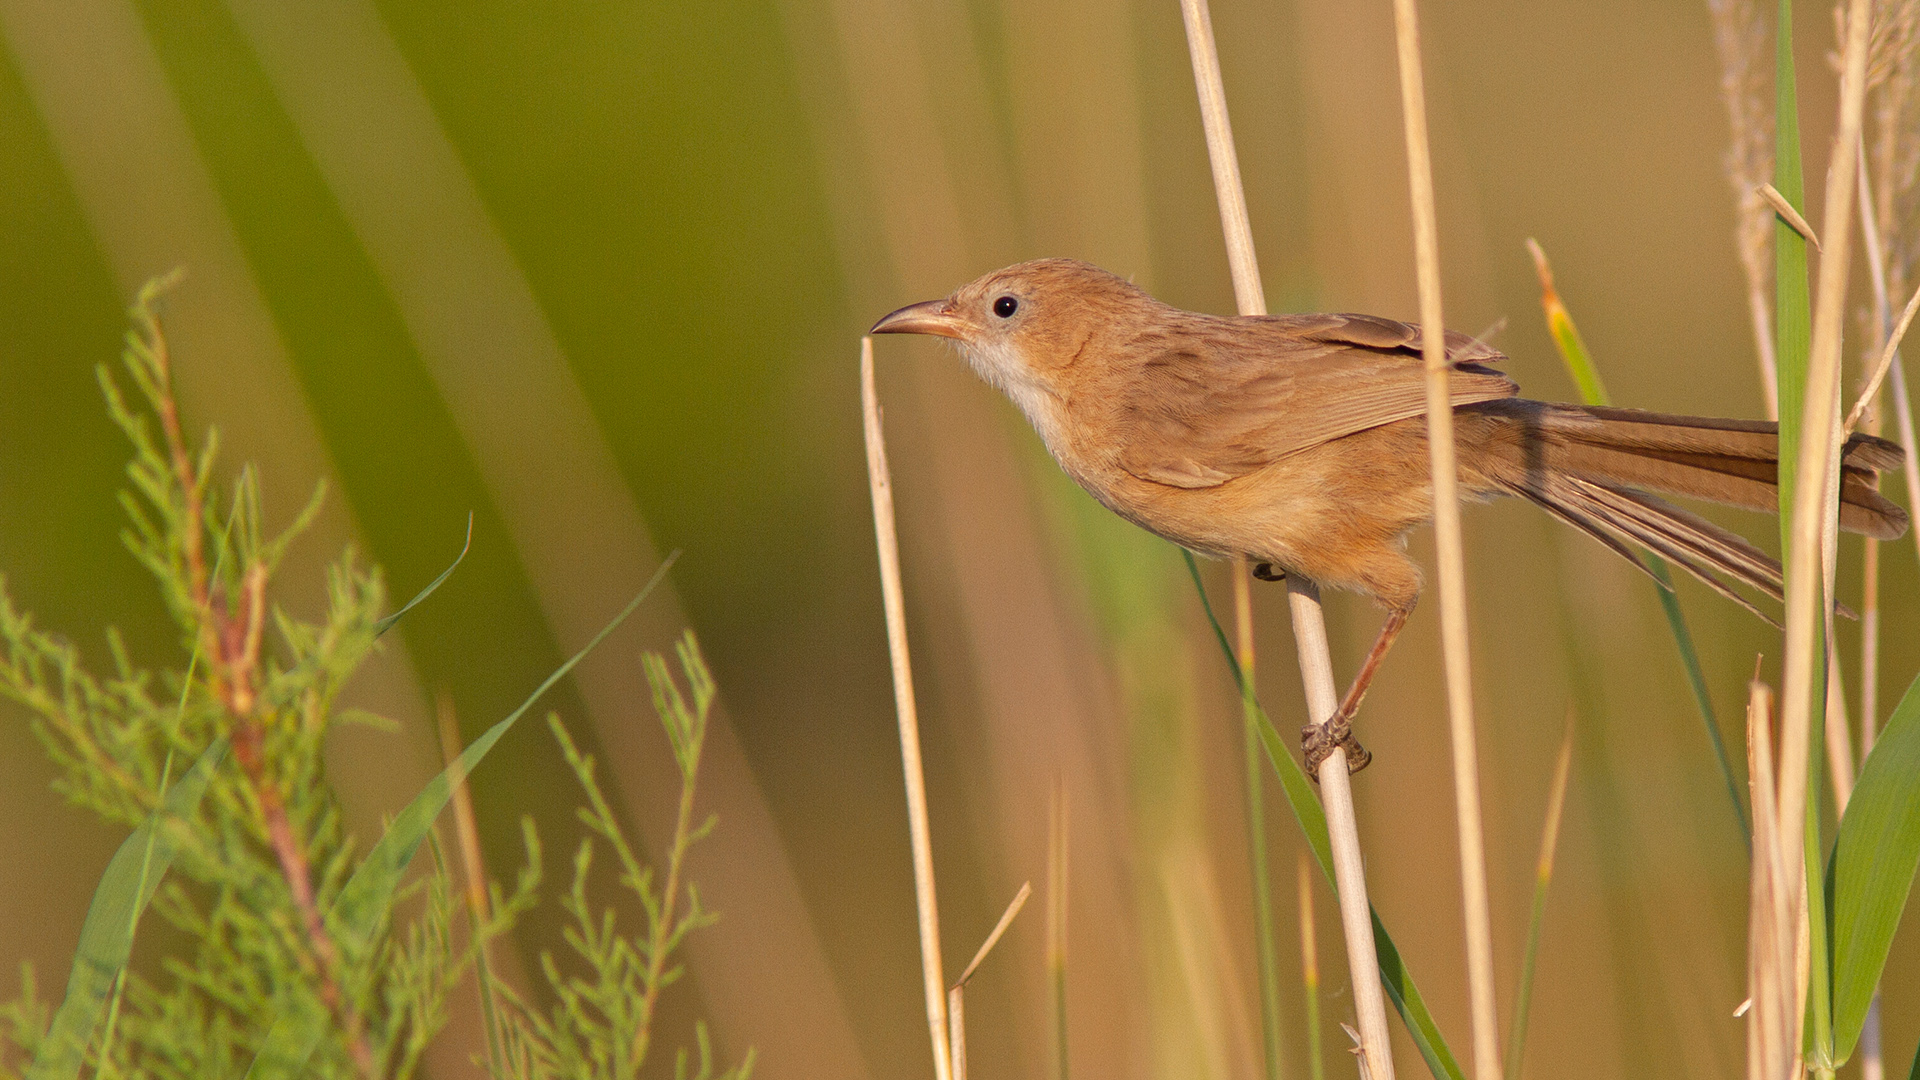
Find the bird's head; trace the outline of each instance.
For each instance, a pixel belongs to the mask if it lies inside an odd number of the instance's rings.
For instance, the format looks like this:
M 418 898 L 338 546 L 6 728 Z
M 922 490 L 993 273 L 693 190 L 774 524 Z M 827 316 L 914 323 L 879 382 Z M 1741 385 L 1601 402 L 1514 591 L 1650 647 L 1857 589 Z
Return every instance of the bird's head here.
M 1092 353 L 1102 352 L 1095 338 L 1106 330 L 1137 320 L 1143 307 L 1158 303 L 1130 282 L 1086 262 L 1056 258 L 1025 262 L 986 274 L 942 299 L 910 305 L 884 316 L 869 333 L 915 333 L 950 338 L 984 379 L 1008 392 L 1025 408 L 1022 393 L 1037 390 L 1058 391 L 1057 382 Z

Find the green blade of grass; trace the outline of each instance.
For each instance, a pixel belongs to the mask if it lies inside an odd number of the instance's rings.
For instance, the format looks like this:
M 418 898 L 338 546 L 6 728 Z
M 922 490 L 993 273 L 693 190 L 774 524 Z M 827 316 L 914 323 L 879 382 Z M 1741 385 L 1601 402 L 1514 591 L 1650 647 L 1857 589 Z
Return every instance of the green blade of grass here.
M 1833 946 L 1833 1046 L 1836 1065 L 1853 1053 L 1920 863 L 1920 786 L 1913 782 L 1920 773 L 1920 678 L 1915 678 L 1868 755 L 1842 818 L 1826 874 L 1831 899 Z
M 1783 565 L 1792 561 L 1791 521 L 1810 352 L 1811 311 L 1806 237 L 1776 214 L 1775 237 L 1775 325 L 1778 374 L 1778 486 Z M 1804 862 L 1807 884 L 1810 974 L 1804 1047 L 1809 1063 L 1820 1067 L 1831 1059 L 1832 1035 L 1831 953 L 1821 858 L 1821 795 L 1824 778 L 1824 724 L 1813 724 L 1809 733 Z M 1804 191 L 1792 28 L 1793 0 L 1780 0 L 1776 24 L 1774 189 L 1804 218 Z M 1813 647 L 1811 701 L 1825 702 L 1825 641 L 1816 633 Z
M 81 1072 L 87 1044 L 98 1026 L 116 980 L 129 959 L 138 921 L 172 862 L 177 847 L 164 823 L 194 814 L 229 744 L 223 738 L 210 745 L 167 794 L 163 804 L 119 846 L 97 885 L 84 922 L 68 980 L 66 995 L 26 1075 L 31 1080 L 73 1080 Z
M 680 553 L 669 554 L 638 594 L 589 641 L 542 682 L 516 709 L 477 738 L 397 815 L 340 892 L 328 915 L 329 926 L 344 955 L 363 955 L 387 915 L 406 868 L 451 796 L 455 777 L 467 777 L 498 741 L 548 691 L 636 610 L 664 577 Z M 293 1017 L 283 1014 L 272 1024 L 248 1070 L 247 1077 L 301 1076 L 326 1033 L 319 1017 Z
M 462 549 L 450 565 L 399 609 L 380 619 L 375 625 L 375 637 L 383 635 L 445 582 L 468 554 L 471 546 L 474 516 L 470 510 L 467 521 L 466 535 Z
M 1743 842 L 1751 853 L 1751 829 L 1742 799 L 1741 786 L 1734 774 L 1690 629 L 1677 599 L 1667 562 L 1655 553 L 1646 552 L 1646 565 L 1658 582 L 1656 590 L 1682 662 L 1686 677 L 1718 765 Z M 1538 242 L 1530 238 L 1526 241 L 1542 286 L 1542 303 L 1549 329 L 1564 362 L 1579 391 L 1583 403 L 1598 407 L 1612 404 L 1592 357 L 1554 284 L 1550 263 Z
M 1466 1080 L 1463 1073 L 1406 968 L 1390 934 L 1376 911 L 1370 909 L 1376 941 L 1378 972 L 1386 992 L 1400 1014 L 1408 1032 L 1436 1080 Z M 1317 862 L 1330 884 L 1334 879 L 1326 816 L 1310 781 L 1266 713 L 1256 702 L 1253 708 L 1259 720 L 1255 730 L 1290 807 Z M 1247 686 L 1245 676 L 1207 597 L 1194 556 L 1183 549 L 1182 553 L 1210 625 L 1239 688 Z

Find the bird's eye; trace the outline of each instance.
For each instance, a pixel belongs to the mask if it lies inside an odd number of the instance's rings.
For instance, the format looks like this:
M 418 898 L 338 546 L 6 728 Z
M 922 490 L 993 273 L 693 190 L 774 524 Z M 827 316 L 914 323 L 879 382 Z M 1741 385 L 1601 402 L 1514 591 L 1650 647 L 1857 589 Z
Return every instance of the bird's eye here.
M 1004 319 L 1012 317 L 1018 309 L 1019 304 L 1016 298 L 1009 295 L 1003 295 L 995 300 L 992 309 L 996 316 Z

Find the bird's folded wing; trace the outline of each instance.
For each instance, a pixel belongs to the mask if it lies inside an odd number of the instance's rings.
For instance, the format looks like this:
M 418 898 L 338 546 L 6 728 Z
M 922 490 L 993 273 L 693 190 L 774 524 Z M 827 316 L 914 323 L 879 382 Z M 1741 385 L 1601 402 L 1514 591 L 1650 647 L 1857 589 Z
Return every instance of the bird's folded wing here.
M 1152 350 L 1121 409 L 1117 443 L 1120 468 L 1142 480 L 1194 489 L 1219 485 L 1311 447 L 1425 412 L 1424 369 L 1417 326 L 1371 316 L 1330 314 L 1205 321 L 1165 340 L 1167 347 Z M 1516 396 L 1516 383 L 1489 365 L 1506 359 L 1497 350 L 1465 335 L 1449 332 L 1450 394 L 1454 406 Z

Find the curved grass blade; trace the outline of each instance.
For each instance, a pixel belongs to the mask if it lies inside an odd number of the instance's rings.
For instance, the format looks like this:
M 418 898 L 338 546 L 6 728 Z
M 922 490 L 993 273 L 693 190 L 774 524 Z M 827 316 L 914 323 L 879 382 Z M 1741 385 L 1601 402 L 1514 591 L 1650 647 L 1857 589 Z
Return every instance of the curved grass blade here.
M 1920 862 L 1920 787 L 1912 779 L 1920 773 L 1920 678 L 1915 678 L 1867 757 L 1839 827 L 1827 875 L 1831 896 L 1833 947 L 1833 1022 L 1835 1061 L 1845 1061 L 1856 1045 Z
M 29 1080 L 72 1080 L 80 1074 L 88 1043 L 98 1026 L 116 980 L 128 960 L 140 917 L 174 858 L 175 844 L 164 822 L 189 816 L 196 810 L 213 773 L 228 749 L 224 738 L 210 745 L 167 794 L 163 804 L 119 846 L 96 888 L 80 936 L 63 1001 L 26 1075 Z
M 1375 909 L 1372 914 L 1379 974 L 1384 987 L 1435 1080 L 1466 1080 L 1464 1075 L 1405 966 L 1387 929 Z M 1318 865 L 1330 883 L 1334 880 L 1326 816 L 1310 781 L 1262 707 L 1255 703 L 1252 707 L 1258 718 L 1256 733 Z M 1246 686 L 1244 674 L 1206 595 L 1193 554 L 1182 552 L 1209 623 L 1239 687 Z
M 1666 560 L 1651 552 L 1646 553 L 1647 567 L 1657 581 L 1659 598 L 1727 791 L 1744 843 L 1751 852 L 1751 828 L 1747 819 L 1740 784 L 1734 776 L 1694 642 L 1673 586 Z M 1554 284 L 1550 263 L 1538 242 L 1529 237 L 1527 245 L 1541 283 L 1543 308 L 1551 335 L 1584 403 L 1598 407 L 1612 404 L 1589 351 Z
M 328 923 L 344 955 L 363 955 L 391 907 L 407 866 L 451 797 L 455 777 L 467 777 L 488 752 L 540 698 L 629 617 L 663 579 L 680 554 L 677 550 L 666 558 L 638 594 L 585 645 L 542 682 L 518 708 L 478 737 L 398 814 L 341 891 L 328 915 Z M 247 1077 L 301 1076 L 325 1035 L 324 1018 L 314 1015 L 295 1017 L 282 1014 L 272 1025 L 248 1070 Z
M 468 517 L 466 535 L 462 550 L 448 567 L 399 609 L 377 621 L 375 625 L 375 638 L 383 635 L 446 581 L 467 555 L 471 546 L 474 516 L 470 510 Z

